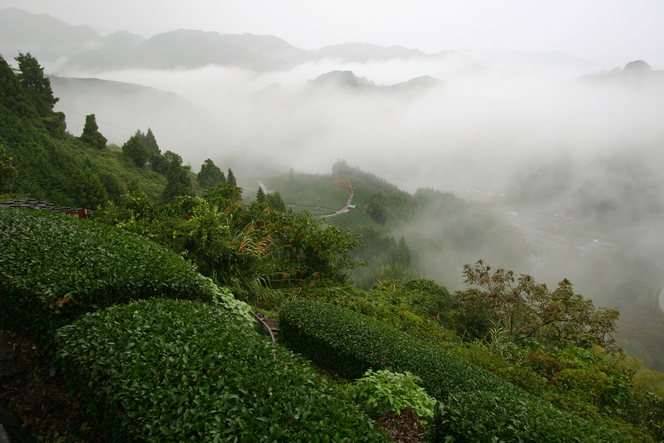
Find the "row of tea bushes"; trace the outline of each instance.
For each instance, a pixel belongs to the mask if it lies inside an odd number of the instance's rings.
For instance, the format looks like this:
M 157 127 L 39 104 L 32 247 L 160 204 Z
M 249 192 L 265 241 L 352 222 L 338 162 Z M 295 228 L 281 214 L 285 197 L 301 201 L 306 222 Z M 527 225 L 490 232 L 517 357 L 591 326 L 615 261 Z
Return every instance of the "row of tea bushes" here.
M 315 372 L 305 360 L 255 334 L 248 325 L 222 308 L 203 303 L 183 300 L 154 299 L 120 305 L 86 315 L 57 332 L 58 356 L 68 380 L 85 403 L 105 434 L 114 436 L 114 441 L 157 442 L 387 442 L 386 438 L 374 427 L 374 423 Z
M 49 333 L 87 312 L 134 300 L 158 297 L 189 299 L 221 303 L 249 319 L 248 308 L 233 300 L 232 295 L 216 287 L 210 280 L 203 277 L 189 264 L 176 254 L 142 237 L 108 226 L 44 211 L 13 209 L 0 209 L 0 328 L 28 332 L 41 340 L 48 340 Z
M 397 372 L 410 372 L 420 377 L 425 390 L 442 404 L 434 418 L 433 441 L 578 441 L 582 442 L 605 441 L 632 441 L 612 431 L 588 422 L 576 416 L 563 412 L 492 374 L 474 366 L 436 346 L 410 336 L 387 325 L 358 313 L 336 306 L 313 301 L 297 300 L 283 306 L 280 311 L 280 338 L 288 347 L 322 365 L 337 370 L 344 375 L 357 379 L 367 369 L 387 369 Z M 485 399 L 501 398 L 501 408 L 496 403 Z

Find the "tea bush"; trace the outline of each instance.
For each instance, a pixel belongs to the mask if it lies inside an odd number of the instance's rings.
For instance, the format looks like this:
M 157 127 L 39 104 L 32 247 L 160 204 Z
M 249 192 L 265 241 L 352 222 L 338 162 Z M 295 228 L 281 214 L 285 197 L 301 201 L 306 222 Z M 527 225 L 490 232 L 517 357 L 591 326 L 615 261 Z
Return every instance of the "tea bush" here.
M 304 359 L 254 333 L 249 326 L 224 309 L 195 301 L 156 299 L 120 305 L 87 315 L 57 331 L 58 355 L 68 380 L 97 421 L 103 432 L 115 441 L 158 442 L 387 442 L 386 438 L 375 428 L 375 424 L 352 403 L 315 372 Z
M 550 429 L 563 429 L 562 438 L 576 428 L 583 429 L 590 438 L 584 440 L 586 434 L 576 434 L 575 439 L 550 440 L 554 441 L 608 441 L 593 438 L 614 433 L 573 415 L 556 410 L 553 406 L 531 395 L 489 372 L 473 366 L 461 359 L 434 345 L 410 336 L 387 325 L 358 313 L 332 305 L 311 301 L 297 300 L 283 306 L 280 312 L 280 339 L 290 348 L 325 366 L 338 370 L 341 374 L 358 379 L 366 369 L 387 369 L 397 372 L 408 371 L 420 377 L 423 385 L 428 394 L 447 405 L 434 419 L 438 425 L 435 441 L 501 441 L 492 439 L 502 435 L 502 425 L 497 421 L 498 428 L 493 431 L 490 420 L 484 421 L 486 429 L 472 438 L 465 438 L 466 427 L 472 425 L 470 414 L 503 415 L 517 436 L 521 436 L 520 430 L 529 430 L 542 427 L 542 422 L 551 420 Z M 492 396 L 498 396 L 508 405 L 502 412 L 493 410 L 491 405 L 482 403 L 487 396 L 477 392 L 490 392 Z M 473 410 L 466 411 L 464 402 L 452 403 L 450 399 L 471 397 L 479 395 Z M 449 419 L 464 424 L 459 427 L 444 426 L 450 414 L 456 414 L 465 419 L 460 421 L 454 416 Z M 509 408 L 520 403 L 524 402 L 522 415 L 510 415 Z M 522 437 L 502 441 L 533 441 L 526 432 Z M 630 441 L 617 435 L 612 441 Z M 449 437 L 459 440 L 444 440 Z
M 358 313 L 333 305 L 308 300 L 297 300 L 282 306 L 280 313 L 280 339 L 290 348 L 327 367 L 338 370 L 342 374 L 354 379 L 361 377 L 369 369 L 388 369 L 395 372 L 408 371 L 422 378 L 422 385 L 429 394 L 438 399 L 445 399 L 450 392 L 486 389 L 498 391 L 515 389 L 512 385 L 493 375 L 469 364 L 439 347 L 410 336 L 383 323 Z
M 578 442 L 629 442 L 634 440 L 615 431 L 597 426 L 580 418 L 561 411 L 546 402 L 529 396 L 513 395 L 482 391 L 452 393 L 446 401 L 437 404 L 433 421 L 430 427 L 430 441 L 435 442 L 499 441 L 506 442 L 540 442 L 555 443 Z
M 208 279 L 201 276 L 180 257 L 147 239 L 112 227 L 44 211 L 11 209 L 0 209 L 0 317 L 0 328 L 30 332 L 41 340 L 47 339 L 48 333 L 90 311 L 133 300 L 158 297 L 192 299 L 224 303 L 230 308 L 232 304 L 240 315 L 246 315 L 246 310 L 233 301 L 231 295 L 218 288 Z

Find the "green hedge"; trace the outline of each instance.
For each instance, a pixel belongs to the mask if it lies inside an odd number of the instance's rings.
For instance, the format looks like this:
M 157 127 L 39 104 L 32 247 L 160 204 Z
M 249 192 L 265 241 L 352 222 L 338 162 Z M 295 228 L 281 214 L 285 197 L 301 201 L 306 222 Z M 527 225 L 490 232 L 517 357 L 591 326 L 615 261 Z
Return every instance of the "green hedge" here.
M 10 209 L 0 209 L 0 329 L 28 331 L 40 339 L 48 338 L 49 332 L 90 311 L 133 300 L 157 297 L 192 299 L 212 301 L 219 292 L 210 281 L 201 276 L 179 256 L 145 238 L 108 226 L 45 211 Z
M 424 388 L 435 398 L 442 399 L 452 392 L 478 390 L 482 389 L 496 391 L 515 388 L 498 377 L 474 366 L 434 345 L 412 337 L 385 324 L 361 314 L 330 304 L 304 300 L 297 300 L 282 306 L 280 313 L 280 340 L 290 348 L 329 368 L 336 369 L 342 374 L 351 378 L 360 378 L 367 369 L 388 369 L 395 372 L 412 372 L 420 377 Z
M 427 393 L 442 402 L 443 406 L 435 418 L 438 428 L 433 441 L 444 441 L 448 437 L 457 439 L 452 441 L 493 441 L 492 437 L 500 437 L 503 431 L 498 421 L 495 429 L 489 423 L 484 431 L 480 431 L 473 437 L 465 436 L 465 432 L 480 415 L 502 414 L 508 420 L 518 438 L 504 441 L 549 441 L 533 439 L 522 430 L 542 429 L 542 423 L 547 420 L 552 422 L 547 430 L 564 429 L 563 433 L 554 434 L 562 439 L 550 441 L 630 441 L 608 430 L 590 423 L 578 417 L 557 410 L 547 403 L 518 388 L 495 375 L 474 366 L 434 345 L 410 336 L 387 325 L 358 313 L 328 304 L 304 300 L 296 300 L 282 307 L 280 313 L 280 340 L 290 348 L 327 367 L 338 370 L 341 374 L 357 379 L 368 369 L 388 369 L 395 372 L 409 371 L 420 377 Z M 488 392 L 503 399 L 510 405 L 523 400 L 524 410 L 533 411 L 523 415 L 510 415 L 509 407 L 497 410 L 493 406 L 479 402 L 469 411 L 465 411 L 465 403 L 456 399 L 474 395 L 480 391 Z M 575 435 L 578 439 L 566 439 L 570 428 L 583 430 Z M 462 418 L 456 427 L 446 422 L 458 420 L 455 414 Z
M 550 404 L 530 396 L 504 394 L 482 391 L 453 393 L 443 402 L 437 405 L 430 429 L 430 441 L 451 443 L 456 442 L 480 441 L 565 443 L 570 442 L 632 442 L 631 438 L 621 435 L 617 432 L 596 426 L 580 418 L 561 411 Z
M 87 315 L 57 331 L 58 355 L 69 382 L 85 403 L 105 434 L 112 437 L 112 441 L 160 442 L 387 442 L 386 438 L 376 429 L 374 423 L 313 370 L 304 359 L 254 333 L 248 325 L 232 316 L 224 309 L 193 301 L 157 299 L 120 305 Z

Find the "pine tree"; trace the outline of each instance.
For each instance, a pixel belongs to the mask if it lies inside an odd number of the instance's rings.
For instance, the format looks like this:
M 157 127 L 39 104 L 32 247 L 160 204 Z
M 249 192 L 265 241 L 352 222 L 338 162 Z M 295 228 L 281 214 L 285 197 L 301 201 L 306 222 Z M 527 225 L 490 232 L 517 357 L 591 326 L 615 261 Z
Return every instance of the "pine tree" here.
M 152 128 L 148 128 L 147 132 L 144 137 L 144 143 L 149 151 L 153 154 L 161 154 L 161 152 L 155 137 L 151 129 Z
M 106 147 L 107 139 L 99 132 L 98 127 L 96 120 L 95 114 L 91 114 L 86 116 L 86 120 L 81 137 L 80 136 L 81 141 L 95 148 L 99 149 L 103 149 Z
M 122 147 L 122 151 L 124 155 L 131 159 L 134 164 L 138 167 L 144 167 L 149 157 L 149 152 L 145 146 L 141 139 L 139 135 L 133 135 Z
M 228 173 L 226 177 L 226 184 L 233 187 L 237 187 L 237 184 L 236 179 L 231 169 L 229 167 L 228 172 Z
M 166 175 L 167 179 L 167 184 L 161 196 L 162 202 L 166 203 L 171 202 L 178 196 L 193 195 L 193 187 L 190 176 L 190 166 L 182 166 L 182 158 L 177 154 L 167 150 L 164 156 L 168 162 L 168 170 Z
M 216 187 L 218 183 L 222 182 L 225 183 L 225 178 L 223 173 L 214 163 L 211 159 L 207 159 L 203 164 L 199 173 L 197 176 L 197 181 L 201 187 L 206 188 L 211 188 Z
M 89 168 L 77 169 L 74 173 L 72 178 L 76 203 L 83 208 L 94 209 L 103 204 L 107 201 L 108 197 L 104 186 L 96 173 Z
M 266 200 L 270 209 L 286 212 L 287 209 L 285 203 L 282 198 L 279 192 L 275 192 L 275 193 L 266 195 Z
M 260 203 L 266 202 L 266 195 L 263 190 L 262 187 L 259 186 L 259 187 L 256 194 L 256 200 L 259 204 Z
M 18 63 L 20 72 L 18 76 L 19 81 L 38 113 L 42 117 L 48 117 L 52 112 L 54 105 L 58 102 L 58 98 L 54 97 L 49 78 L 45 77 L 43 69 L 35 58 L 28 53 L 24 54 L 21 53 L 15 58 Z
M 3 57 L 0 54 L 0 103 L 15 113 L 26 118 L 37 118 L 37 111 L 29 99 L 26 92 L 19 81 L 18 77 Z

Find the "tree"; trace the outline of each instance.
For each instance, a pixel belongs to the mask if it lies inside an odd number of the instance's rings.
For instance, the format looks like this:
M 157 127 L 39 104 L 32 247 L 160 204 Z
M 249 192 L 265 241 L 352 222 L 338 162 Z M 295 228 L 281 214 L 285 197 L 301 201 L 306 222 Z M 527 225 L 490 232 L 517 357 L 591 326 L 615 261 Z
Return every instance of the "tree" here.
M 26 92 L 19 81 L 17 76 L 4 58 L 0 54 L 0 103 L 15 113 L 26 118 L 33 118 L 37 117 L 36 109 L 28 98 Z
M 55 104 L 60 100 L 54 96 L 51 88 L 50 81 L 44 74 L 43 68 L 39 64 L 37 60 L 28 53 L 24 54 L 21 53 L 15 58 L 18 63 L 20 73 L 18 74 L 19 81 L 34 106 L 41 117 L 48 117 L 51 113 Z
M 614 342 L 611 333 L 615 331 L 619 312 L 613 309 L 605 308 L 596 309 L 591 301 L 585 299 L 582 295 L 574 293 L 572 284 L 566 279 L 560 282 L 555 290 L 549 291 L 546 285 L 536 283 L 532 276 L 523 274 L 517 279 L 513 271 L 497 270 L 492 273 L 490 266 L 485 266 L 480 259 L 474 266 L 464 265 L 465 283 L 472 287 L 458 295 L 459 311 L 467 317 L 478 319 L 478 315 L 485 316 L 484 331 L 480 328 L 474 332 L 488 334 L 491 328 L 503 330 L 514 343 L 529 338 L 534 338 L 545 344 L 560 347 L 575 346 L 589 348 L 595 345 L 611 349 Z
M 237 187 L 237 184 L 236 179 L 231 169 L 229 167 L 228 172 L 228 173 L 226 177 L 226 184 L 227 184 L 232 187 Z
M 122 147 L 122 151 L 125 156 L 132 160 L 132 161 L 136 166 L 141 168 L 145 166 L 150 154 L 145 145 L 141 139 L 139 135 L 133 135 Z
M 256 194 L 256 201 L 260 203 L 262 203 L 266 202 L 266 195 L 263 190 L 262 187 L 259 186 L 259 187 Z
M 14 179 L 18 176 L 18 172 L 12 165 L 12 158 L 7 155 L 4 147 L 0 144 L 0 194 L 8 193 L 12 191 L 13 187 L 13 183 Z
M 106 147 L 107 139 L 99 132 L 98 127 L 96 120 L 95 114 L 86 115 L 86 119 L 82 134 L 80 138 L 83 142 L 95 148 L 99 149 L 103 149 Z
M 285 212 L 287 209 L 285 203 L 282 198 L 279 192 L 274 192 L 274 193 L 266 195 L 266 200 L 268 205 L 271 209 L 280 211 Z
M 147 132 L 144 137 L 144 143 L 149 151 L 154 154 L 161 154 L 161 152 L 155 137 L 151 129 L 152 128 L 148 128 Z
M 96 173 L 89 168 L 77 169 L 74 173 L 72 178 L 76 204 L 84 208 L 95 209 L 107 201 L 108 197 L 104 186 Z
M 202 188 L 212 188 L 216 187 L 218 183 L 225 182 L 225 178 L 223 173 L 214 163 L 211 159 L 207 159 L 203 164 L 199 173 L 197 176 L 197 181 Z
M 164 203 L 172 202 L 178 196 L 193 195 L 193 187 L 190 176 L 190 166 L 182 166 L 182 158 L 177 154 L 167 150 L 164 156 L 168 164 L 168 168 L 166 176 L 167 180 L 167 184 L 162 194 L 161 198 Z

